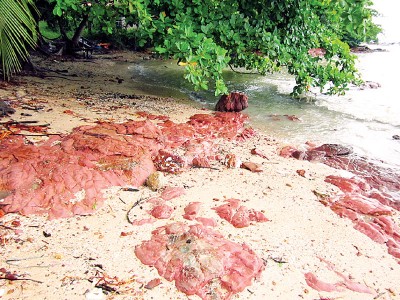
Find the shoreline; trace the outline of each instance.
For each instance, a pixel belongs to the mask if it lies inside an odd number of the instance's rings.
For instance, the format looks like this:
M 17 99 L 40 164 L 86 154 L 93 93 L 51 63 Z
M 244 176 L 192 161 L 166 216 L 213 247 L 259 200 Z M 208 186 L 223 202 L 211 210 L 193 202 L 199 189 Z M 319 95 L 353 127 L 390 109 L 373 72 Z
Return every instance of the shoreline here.
M 131 211 L 134 204 L 142 198 L 160 197 L 160 193 L 142 185 L 137 193 L 116 187 L 107 188 L 104 205 L 92 215 L 50 220 L 45 216 L 7 214 L 0 219 L 1 224 L 13 229 L 0 228 L 3 241 L 1 247 L 2 267 L 34 280 L 0 281 L 0 290 L 3 299 L 84 299 L 88 292 L 94 292 L 95 282 L 105 282 L 117 290 L 104 295 L 104 299 L 201 299 L 196 296 L 187 296 L 176 289 L 175 284 L 158 275 L 156 269 L 142 264 L 135 254 L 135 247 L 150 239 L 152 230 L 174 222 L 197 223 L 183 218 L 185 207 L 192 202 L 202 202 L 199 216 L 217 220 L 215 229 L 231 242 L 248 245 L 265 263 L 264 270 L 245 290 L 235 295 L 233 299 L 320 299 L 324 298 L 359 299 L 397 299 L 400 294 L 400 265 L 384 245 L 376 243 L 356 229 L 349 219 L 342 218 L 320 203 L 315 191 L 323 195 L 340 195 L 340 189 L 324 181 L 328 175 L 341 175 L 343 172 L 319 163 L 284 158 L 278 155 L 283 144 L 266 134 L 259 133 L 243 142 L 219 141 L 218 150 L 220 155 L 233 153 L 243 161 L 250 161 L 260 165 L 264 172 L 256 173 L 240 168 L 228 168 L 218 160 L 211 165 L 219 169 L 191 168 L 180 174 L 165 174 L 166 186 L 183 188 L 186 193 L 167 202 L 174 208 L 170 219 L 156 219 L 154 223 L 135 226 L 128 222 L 128 214 L 133 212 L 135 219 L 147 219 L 152 205 L 148 203 Z M 60 70 L 68 68 L 68 74 L 78 74 L 69 80 L 55 77 L 45 79 L 21 77 L 20 85 L 1 87 L 0 96 L 11 100 L 17 111 L 11 118 L 15 120 L 34 120 L 41 124 L 50 124 L 49 133 L 67 134 L 76 126 L 93 125 L 95 121 L 107 121 L 118 123 L 136 119 L 138 111 L 168 116 L 175 122 L 184 123 L 194 114 L 211 112 L 174 99 L 139 95 L 129 90 L 129 84 L 114 59 L 98 59 L 81 63 L 85 66 L 67 62 L 57 62 Z M 254 222 L 246 228 L 237 228 L 219 217 L 213 209 L 231 198 L 240 199 L 243 206 L 263 212 L 270 221 L 261 223 Z M 348 284 L 337 285 L 338 289 L 330 292 L 313 289 L 306 281 L 305 274 L 314 273 L 320 280 L 334 284 L 344 281 Z M 373 290 L 372 294 L 351 290 L 349 284 L 340 274 L 355 283 Z M 138 58 L 126 53 L 117 59 L 124 63 Z M 161 284 L 151 289 L 143 287 L 154 279 L 160 279 Z M 250 154 L 253 148 L 259 149 L 266 157 Z M 133 96 L 133 104 L 116 93 Z M 42 109 L 35 110 L 21 108 L 22 104 Z M 22 117 L 20 112 L 33 115 Z M 119 85 L 117 77 L 124 79 Z M 394 216 L 398 222 L 398 210 Z M 301 177 L 299 170 L 306 172 Z

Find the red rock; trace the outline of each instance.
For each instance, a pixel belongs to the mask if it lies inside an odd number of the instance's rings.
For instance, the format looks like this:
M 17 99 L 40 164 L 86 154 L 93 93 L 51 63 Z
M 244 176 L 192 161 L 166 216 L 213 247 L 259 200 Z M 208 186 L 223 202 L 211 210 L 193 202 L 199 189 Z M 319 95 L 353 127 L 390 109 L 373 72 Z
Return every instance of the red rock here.
M 240 206 L 234 213 L 230 221 L 229 221 L 234 227 L 238 228 L 242 228 L 250 226 L 250 221 L 249 211 L 246 207 L 242 206 Z M 217 212 L 218 214 L 218 209 Z
M 161 284 L 161 280 L 158 278 L 154 278 L 156 279 L 153 279 L 147 283 L 144 287 L 144 288 L 152 290 L 150 289 L 152 289 L 156 287 Z
M 256 155 L 257 155 L 263 158 L 268 159 L 268 157 L 263 153 L 262 152 L 262 151 L 256 148 L 252 148 L 254 149 L 251 149 L 251 154 Z
M 197 133 L 202 135 L 207 139 L 219 137 L 229 139 L 235 139 L 244 129 L 244 123 L 248 117 L 244 115 L 239 113 L 223 112 L 216 112 L 214 116 L 207 114 L 194 114 L 187 123 L 193 126 Z
M 305 170 L 301 169 L 297 170 L 296 169 L 296 173 L 301 176 L 304 177 L 305 177 L 305 172 L 306 174 Z
M 197 217 L 194 219 L 200 223 L 205 226 L 216 227 L 217 225 L 217 224 L 216 220 L 212 218 Z
M 390 195 L 390 197 L 396 200 L 400 200 L 400 195 L 398 192 L 400 189 L 400 173 L 397 171 L 392 169 L 379 166 L 364 159 L 356 157 L 350 157 L 336 156 L 325 160 L 324 163 L 334 168 L 339 169 L 346 170 L 354 174 L 363 179 L 373 188 Z
M 192 162 L 192 166 L 194 167 L 205 168 L 210 168 L 211 166 L 209 160 L 203 157 L 202 158 L 198 157 L 195 157 Z
M 363 233 L 369 237 L 376 242 L 381 244 L 385 243 L 389 240 L 388 239 L 382 231 L 375 224 L 371 223 L 367 223 L 363 221 L 358 221 L 354 227 L 357 230 Z
M 377 224 L 389 235 L 394 237 L 395 238 L 399 238 L 400 241 L 400 229 L 397 225 L 393 220 L 393 219 L 388 216 L 378 216 L 373 219 L 373 222 Z
M 400 241 L 397 242 L 392 239 L 389 239 L 387 242 L 388 249 L 388 253 L 393 256 L 399 259 L 400 259 Z
M 167 201 L 178 197 L 185 194 L 186 192 L 184 188 L 180 187 L 166 187 L 162 192 L 160 197 L 165 200 Z
M 230 94 L 221 96 L 221 97 L 216 105 L 215 111 L 225 112 L 239 112 L 247 108 L 248 106 L 248 98 L 244 93 L 236 92 L 231 92 Z
M 323 144 L 323 145 L 316 147 L 312 148 L 313 151 L 321 151 L 325 152 L 325 156 L 328 157 L 339 156 L 348 155 L 352 153 L 353 152 L 351 148 L 347 147 L 337 144 Z
M 120 123 L 100 122 L 94 125 L 81 126 L 73 129 L 71 133 L 60 136 L 53 136 L 47 141 L 34 145 L 28 142 L 21 136 L 8 136 L 0 141 L 0 189 L 8 193 L 4 198 L 1 209 L 2 213 L 17 212 L 25 214 L 39 214 L 48 213 L 50 218 L 68 217 L 77 214 L 92 214 L 103 202 L 102 190 L 111 186 L 141 186 L 148 176 L 155 171 L 155 167 L 162 171 L 176 173 L 184 171 L 188 162 L 192 162 L 195 157 L 205 159 L 197 163 L 206 167 L 211 159 L 217 159 L 215 143 L 216 139 L 240 140 L 255 134 L 254 130 L 244 126 L 248 116 L 239 113 L 219 112 L 213 115 L 207 114 L 193 115 L 187 123 L 179 124 L 169 121 L 167 117 L 157 116 L 145 113 L 138 113 L 147 120 Z M 175 155 L 173 150 L 178 147 L 186 156 Z M 149 120 L 159 120 L 158 124 Z
M 264 222 L 269 221 L 262 212 L 255 211 L 254 209 L 248 209 L 244 206 L 240 206 L 240 200 L 236 199 L 228 199 L 226 204 L 213 208 L 217 213 L 220 217 L 226 220 L 231 223 L 235 227 L 240 228 L 249 226 L 251 223 L 251 221 L 258 222 Z
M 376 199 L 383 204 L 391 207 L 399 211 L 400 211 L 400 200 L 394 197 L 390 194 L 374 189 L 375 190 L 371 190 L 367 195 L 368 197 Z
M 125 130 L 124 134 L 139 135 L 145 137 L 143 138 L 152 139 L 156 139 L 162 135 L 162 133 L 160 129 L 152 122 L 147 120 L 143 121 L 129 121 L 121 125 L 125 126 Z
M 288 158 L 293 156 L 291 155 L 298 150 L 292 146 L 286 146 L 284 147 L 280 150 L 280 154 L 279 154 L 280 156 Z
M 184 209 L 185 215 L 184 213 L 183 218 L 187 219 L 188 220 L 193 220 L 196 218 L 201 206 L 201 203 L 199 202 L 192 202 L 188 204 Z
M 361 218 L 360 217 L 356 211 L 340 206 L 332 205 L 331 208 L 333 211 L 341 217 L 345 217 L 353 221 L 356 221 Z
M 157 205 L 151 210 L 150 214 L 154 217 L 158 219 L 169 219 L 171 216 L 174 210 L 173 208 L 167 205 Z
M 263 172 L 261 165 L 251 162 L 243 162 L 240 166 L 240 167 L 251 171 L 252 172 Z
M 260 222 L 265 222 L 270 221 L 262 212 L 254 210 L 255 209 L 250 209 L 249 212 L 249 217 L 251 221 Z
M 215 210 L 220 217 L 228 221 L 230 223 L 233 217 L 240 205 L 240 200 L 238 199 L 228 199 L 224 202 L 229 202 L 227 203 L 216 207 L 212 209 Z
M 394 212 L 391 208 L 382 204 L 378 201 L 374 199 L 363 196 L 359 194 L 344 194 L 346 195 L 339 196 L 337 200 L 333 204 L 334 207 L 342 207 L 350 209 L 358 213 L 375 216 L 384 215 L 390 215 Z
M 153 161 L 155 166 L 158 171 L 176 174 L 182 173 L 186 167 L 186 161 L 181 156 L 175 155 L 164 150 L 160 150 L 158 154 L 154 159 Z
M 165 200 L 163 198 L 156 196 L 151 198 L 146 201 L 148 203 L 150 203 L 156 206 L 159 205 L 163 205 L 165 204 Z
M 191 125 L 187 123 L 181 124 L 176 124 L 171 121 L 167 121 L 160 125 L 164 127 L 162 129 L 162 133 L 163 137 L 162 138 L 165 142 L 167 147 L 172 148 L 176 148 L 182 145 L 186 142 L 190 141 L 196 138 L 196 129 Z
M 252 128 L 247 127 L 240 131 L 239 132 L 237 137 L 236 140 L 242 142 L 248 140 L 248 139 L 253 137 L 257 134 L 255 130 Z
M 353 291 L 360 293 L 374 294 L 375 293 L 374 290 L 361 283 L 355 282 L 339 272 L 336 271 L 334 272 L 345 280 L 341 282 L 338 282 L 336 285 L 344 286 L 346 288 Z
M 211 293 L 217 299 L 226 299 L 235 294 L 242 291 L 251 284 L 252 280 L 258 276 L 264 268 L 263 262 L 247 245 L 234 243 L 223 238 L 221 234 L 201 225 L 188 226 L 181 223 L 175 223 L 153 230 L 151 240 L 145 241 L 135 248 L 135 254 L 143 264 L 155 267 L 158 271 L 159 275 L 170 281 L 175 280 L 175 284 L 178 290 L 188 295 L 197 295 L 203 299 L 209 299 Z
M 386 243 L 388 247 L 388 252 L 394 256 L 398 255 L 397 248 L 389 247 L 389 241 L 399 239 L 400 234 L 398 228 L 389 216 L 393 214 L 393 208 L 400 211 L 400 174 L 397 170 L 386 168 L 351 154 L 351 149 L 335 144 L 325 144 L 318 147 L 311 145 L 309 150 L 304 151 L 300 151 L 291 146 L 284 147 L 280 153 L 281 156 L 309 160 L 319 160 L 327 165 L 338 169 L 345 170 L 354 174 L 353 178 L 345 178 L 337 176 L 328 176 L 325 181 L 335 185 L 340 188 L 344 195 L 322 202 L 339 215 L 343 217 L 347 217 L 355 223 L 355 228 L 365 234 L 378 243 Z M 364 222 L 365 219 L 370 219 L 372 222 Z
M 146 224 L 151 224 L 157 221 L 156 219 L 152 218 L 148 218 L 146 219 L 136 220 L 132 220 L 130 223 L 135 226 L 140 226 Z
M 371 189 L 369 185 L 364 181 L 356 178 L 355 177 L 351 178 L 342 178 L 344 177 L 330 175 L 325 178 L 325 182 L 331 183 L 332 184 L 340 188 L 343 192 L 348 193 L 352 193 L 359 192 L 357 193 L 368 191 Z
M 74 114 L 76 113 L 71 110 L 64 110 L 63 113 L 70 115 L 76 115 Z
M 225 156 L 225 165 L 229 168 L 239 168 L 241 164 L 241 162 L 239 158 L 234 154 L 230 153 Z
M 120 235 L 122 237 L 128 236 L 133 234 L 133 232 L 121 232 Z
M 305 274 L 305 279 L 307 284 L 312 288 L 318 291 L 329 292 L 339 291 L 341 290 L 334 284 L 324 282 L 318 279 L 313 273 L 309 272 Z

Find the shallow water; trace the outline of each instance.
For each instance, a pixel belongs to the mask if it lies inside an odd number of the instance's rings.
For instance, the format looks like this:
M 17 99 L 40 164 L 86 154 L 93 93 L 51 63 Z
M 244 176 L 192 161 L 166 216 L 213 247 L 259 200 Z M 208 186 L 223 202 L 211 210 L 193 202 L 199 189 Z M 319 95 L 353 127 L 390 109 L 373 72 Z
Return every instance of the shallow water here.
M 245 92 L 249 97 L 249 108 L 245 111 L 250 117 L 253 124 L 264 131 L 285 141 L 292 144 L 301 144 L 308 140 L 318 143 L 338 143 L 350 146 L 359 154 L 384 161 L 392 165 L 400 165 L 400 141 L 394 140 L 392 136 L 400 133 L 400 104 L 395 87 L 390 81 L 392 77 L 382 77 L 385 82 L 371 78 L 364 79 L 381 82 L 382 88 L 374 90 L 353 90 L 343 97 L 318 95 L 313 102 L 294 100 L 289 95 L 294 82 L 290 76 L 283 74 L 277 74 L 267 77 L 250 74 L 239 74 L 226 70 L 225 75 L 230 90 L 237 90 Z M 213 108 L 218 99 L 212 92 L 194 92 L 191 86 L 183 78 L 183 68 L 176 65 L 176 61 L 147 61 L 130 67 L 133 80 L 147 92 L 156 92 L 161 96 L 171 96 L 181 98 L 189 97 L 209 108 Z M 371 63 L 374 59 L 391 61 L 389 52 L 377 52 L 363 55 L 368 58 L 366 67 L 382 65 L 377 63 Z M 282 115 L 295 115 L 302 121 L 291 121 Z
M 400 69 L 400 33 L 397 29 L 400 21 L 392 6 L 400 6 L 395 0 L 389 0 L 383 3 L 379 3 L 375 6 L 381 13 L 376 22 L 380 23 L 385 31 L 380 37 L 381 45 L 368 45 L 372 48 L 379 48 L 385 51 L 380 51 L 358 55 L 358 68 L 364 80 L 377 82 L 382 86 L 377 89 L 367 89 L 363 90 L 353 87 L 343 96 L 327 96 L 319 94 L 310 102 L 292 99 L 289 95 L 294 85 L 294 81 L 292 77 L 286 74 L 275 74 L 267 76 L 261 76 L 253 74 L 240 74 L 228 70 L 223 74 L 230 91 L 236 90 L 244 92 L 249 96 L 249 108 L 244 111 L 250 116 L 252 124 L 258 128 L 290 144 L 300 145 L 306 141 L 312 141 L 316 143 L 337 143 L 353 147 L 354 151 L 360 155 L 373 159 L 383 161 L 392 166 L 400 167 L 400 140 L 393 139 L 393 135 L 400 135 L 400 104 L 398 88 L 398 73 Z M 183 78 L 184 67 L 177 66 L 176 61 L 144 61 L 130 67 L 133 83 L 146 93 L 183 98 L 189 98 L 212 109 L 218 100 L 211 91 L 207 92 L 194 92 L 191 85 Z M 295 115 L 302 121 L 291 121 L 282 115 Z

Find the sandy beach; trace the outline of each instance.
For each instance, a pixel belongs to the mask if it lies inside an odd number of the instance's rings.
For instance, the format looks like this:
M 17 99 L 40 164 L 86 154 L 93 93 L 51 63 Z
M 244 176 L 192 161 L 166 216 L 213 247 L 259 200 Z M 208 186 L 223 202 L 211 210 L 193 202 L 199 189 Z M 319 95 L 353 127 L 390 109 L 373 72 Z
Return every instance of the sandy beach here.
M 243 290 L 230 296 L 233 299 L 400 299 L 400 260 L 389 254 L 385 243 L 378 243 L 355 228 L 350 219 L 341 217 L 322 203 L 320 195 L 333 198 L 343 192 L 324 180 L 329 175 L 350 175 L 319 163 L 280 157 L 279 152 L 285 145 L 266 132 L 257 131 L 255 135 L 242 140 L 217 139 L 213 150 L 221 159 L 212 160 L 210 167 L 200 168 L 189 167 L 179 174 L 164 173 L 165 184 L 155 192 L 145 185 L 138 186 L 137 190 L 114 186 L 103 190 L 105 201 L 91 214 L 49 220 L 47 215 L 22 215 L 18 213 L 9 213 L 0 218 L 1 258 L 0 299 L 202 299 L 197 295 L 187 295 L 177 288 L 174 281 L 169 281 L 159 274 L 155 267 L 144 264 L 136 255 L 135 249 L 152 238 L 152 230 L 179 222 L 191 226 L 202 222 L 184 218 L 186 206 L 194 201 L 202 203 L 196 215 L 202 218 L 211 218 L 217 222 L 212 230 L 221 234 L 223 239 L 238 245 L 246 245 L 263 263 L 261 270 Z M 142 94 L 141 89 L 132 89 L 128 65 L 149 55 L 115 52 L 85 60 L 73 61 L 54 58 L 35 58 L 35 65 L 58 71 L 45 73 L 50 76 L 45 78 L 27 76 L 15 78 L 11 83 L 0 82 L 0 99 L 9 102 L 15 113 L 0 119 L 2 123 L 9 121 L 38 121 L 34 124 L 48 124 L 46 135 L 21 131 L 34 145 L 54 134 L 70 134 L 75 127 L 103 122 L 120 123 L 143 118 L 138 112 L 167 116 L 175 123 L 186 123 L 192 115 L 214 113 L 183 99 L 174 99 Z M 268 220 L 263 222 L 251 221 L 249 226 L 238 228 L 219 216 L 214 208 L 226 204 L 228 199 L 240 199 L 240 205 L 250 210 L 262 213 Z M 184 193 L 166 202 L 173 208 L 171 216 L 165 219 L 155 218 L 149 214 L 155 204 L 148 199 L 158 198 L 167 187 L 181 188 Z M 226 154 L 233 154 L 239 161 L 257 163 L 260 172 L 227 165 Z M 399 212 L 394 209 L 391 216 L 396 224 L 400 224 Z M 319 281 L 314 288 L 306 281 L 314 275 Z M 134 225 L 132 220 L 150 220 L 142 225 Z M 6 279 L 7 274 L 17 274 L 13 280 Z M 252 154 L 252 149 L 257 149 L 262 155 Z M 210 294 L 208 299 L 222 299 Z

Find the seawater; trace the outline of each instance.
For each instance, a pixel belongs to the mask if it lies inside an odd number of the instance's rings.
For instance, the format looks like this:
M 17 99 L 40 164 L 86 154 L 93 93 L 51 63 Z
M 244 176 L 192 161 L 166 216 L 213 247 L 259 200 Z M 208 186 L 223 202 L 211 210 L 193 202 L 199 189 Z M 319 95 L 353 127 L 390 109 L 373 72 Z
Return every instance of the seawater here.
M 400 140 L 394 140 L 393 135 L 400 135 L 400 104 L 398 75 L 400 71 L 400 35 L 395 22 L 399 23 L 398 17 L 393 14 L 392 5 L 400 5 L 392 0 L 375 7 L 382 12 L 376 20 L 385 30 L 380 38 L 381 44 L 369 45 L 370 48 L 383 50 L 370 53 L 358 54 L 357 66 L 364 80 L 380 83 L 381 87 L 377 89 L 367 89 L 361 90 L 357 87 L 353 87 L 343 96 L 329 96 L 317 93 L 310 101 L 293 99 L 289 95 L 295 83 L 293 78 L 287 74 L 281 73 L 264 76 L 227 70 L 223 73 L 230 91 L 236 90 L 246 93 L 249 97 L 249 108 L 243 112 L 248 114 L 253 125 L 263 131 L 289 144 L 300 145 L 309 140 L 317 144 L 328 143 L 337 143 L 352 147 L 357 154 L 400 169 Z M 213 91 L 203 92 L 194 92 L 191 85 L 184 79 L 184 67 L 177 66 L 176 61 L 145 61 L 130 67 L 133 83 L 146 93 L 182 98 L 188 98 L 209 108 L 213 109 L 219 98 L 213 95 Z M 295 115 L 301 121 L 291 121 L 284 115 Z

